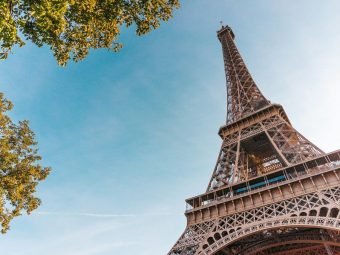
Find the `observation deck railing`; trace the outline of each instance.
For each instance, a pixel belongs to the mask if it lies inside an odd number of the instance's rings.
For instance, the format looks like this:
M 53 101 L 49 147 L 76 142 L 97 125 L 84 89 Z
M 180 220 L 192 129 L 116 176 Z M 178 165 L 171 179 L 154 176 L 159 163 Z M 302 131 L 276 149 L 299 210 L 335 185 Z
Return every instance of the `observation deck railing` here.
M 254 177 L 246 181 L 242 181 L 233 185 L 224 186 L 220 188 L 186 200 L 186 211 L 187 213 L 194 210 L 204 208 L 223 201 L 228 201 L 247 194 L 248 193 L 252 193 L 254 190 L 261 191 L 273 186 L 278 183 L 283 184 L 283 182 L 287 183 L 307 177 L 334 170 L 340 167 L 340 150 L 332 152 L 291 166 L 281 168 L 266 175 Z

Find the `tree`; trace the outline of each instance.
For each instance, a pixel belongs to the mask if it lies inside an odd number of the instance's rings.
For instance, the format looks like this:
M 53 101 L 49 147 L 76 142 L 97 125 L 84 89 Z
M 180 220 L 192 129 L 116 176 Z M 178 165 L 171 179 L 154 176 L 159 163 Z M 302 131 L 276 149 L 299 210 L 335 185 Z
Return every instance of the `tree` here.
M 69 60 L 78 61 L 84 59 L 88 54 L 90 49 L 106 48 L 110 50 L 117 51 L 123 46 L 118 40 L 122 25 L 128 27 L 135 24 L 137 35 L 143 35 L 159 27 L 161 21 L 166 21 L 172 17 L 173 8 L 179 8 L 179 0 L 4 0 L 0 2 L 0 49 L 1 53 L 0 58 L 6 59 L 8 54 L 15 45 L 24 46 L 24 38 L 31 41 L 38 46 L 48 45 L 52 51 L 57 61 L 61 65 L 65 65 Z
M 18 216 L 24 211 L 29 214 L 40 205 L 40 199 L 34 196 L 37 184 L 46 178 L 51 168 L 43 167 L 37 163 L 41 159 L 37 152 L 36 143 L 34 139 L 34 134 L 30 129 L 27 121 L 21 121 L 17 124 L 13 123 L 9 116 L 6 115 L 5 112 L 11 110 L 13 106 L 11 102 L 4 98 L 3 94 L 0 92 L 0 214 L 1 232 L 4 233 L 9 229 L 9 223 L 14 217 Z

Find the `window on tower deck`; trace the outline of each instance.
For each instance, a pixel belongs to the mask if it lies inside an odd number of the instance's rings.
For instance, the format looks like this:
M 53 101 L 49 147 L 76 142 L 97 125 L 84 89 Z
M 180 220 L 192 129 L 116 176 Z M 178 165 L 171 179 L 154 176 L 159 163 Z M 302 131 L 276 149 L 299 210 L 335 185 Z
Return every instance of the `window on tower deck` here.
M 248 191 L 248 188 L 246 183 L 244 183 L 240 185 L 237 185 L 232 188 L 234 195 L 239 195 Z
M 249 182 L 250 190 L 253 190 L 261 188 L 266 186 L 266 183 L 264 177 L 260 177 L 262 178 L 258 178 Z
M 268 183 L 269 185 L 284 181 L 286 180 L 286 178 L 283 172 L 281 171 L 276 173 L 275 173 L 267 176 Z

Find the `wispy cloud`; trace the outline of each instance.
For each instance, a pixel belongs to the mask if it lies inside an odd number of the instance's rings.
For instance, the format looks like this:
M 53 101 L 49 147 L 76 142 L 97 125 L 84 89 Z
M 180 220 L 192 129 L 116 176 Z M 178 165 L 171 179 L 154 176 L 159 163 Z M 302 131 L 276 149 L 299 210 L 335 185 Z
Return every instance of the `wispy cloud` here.
M 35 212 L 31 214 L 38 215 L 58 216 L 75 216 L 86 217 L 105 218 L 121 218 L 136 217 L 147 216 L 145 217 L 151 216 L 149 217 L 156 216 L 167 216 L 182 215 L 177 213 L 161 212 L 142 214 L 108 214 L 98 213 L 78 212 L 62 212 L 42 211 L 38 211 L 40 212 Z
M 79 216 L 90 217 L 109 218 L 130 217 L 135 217 L 138 215 L 132 214 L 107 214 L 95 213 L 77 212 L 59 212 L 43 211 L 39 211 L 32 214 L 39 215 L 47 215 L 66 216 Z

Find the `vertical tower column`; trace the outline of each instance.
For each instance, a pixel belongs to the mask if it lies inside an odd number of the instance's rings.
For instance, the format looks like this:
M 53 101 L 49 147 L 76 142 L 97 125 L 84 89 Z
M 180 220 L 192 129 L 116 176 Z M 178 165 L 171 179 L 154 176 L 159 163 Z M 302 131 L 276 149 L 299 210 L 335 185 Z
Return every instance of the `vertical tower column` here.
M 246 66 L 234 42 L 235 35 L 229 26 L 225 26 L 218 33 L 218 38 L 222 45 L 227 85 L 227 124 L 234 122 L 246 115 L 251 113 L 265 106 L 269 105 L 269 103 L 263 95 L 255 83 Z

